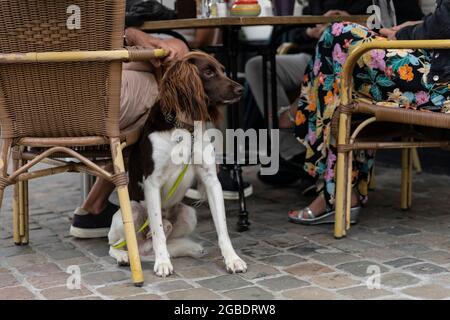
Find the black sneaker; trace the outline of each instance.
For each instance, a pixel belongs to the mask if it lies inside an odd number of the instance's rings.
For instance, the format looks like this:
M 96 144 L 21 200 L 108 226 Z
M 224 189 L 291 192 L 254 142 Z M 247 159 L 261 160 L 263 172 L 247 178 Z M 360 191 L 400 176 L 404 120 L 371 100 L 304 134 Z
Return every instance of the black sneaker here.
M 107 205 L 103 211 L 99 214 L 94 215 L 88 212 L 82 208 L 78 208 L 75 210 L 72 224 L 70 228 L 70 235 L 71 235 L 77 238 L 98 238 L 107 236 L 111 225 L 113 216 L 120 208 L 108 201 Z
M 218 174 L 218 178 L 222 186 L 223 194 L 225 200 L 239 200 L 239 193 L 238 186 L 236 182 L 233 178 L 233 171 L 223 167 L 222 166 Z M 253 192 L 253 186 L 249 183 L 244 181 L 243 183 L 244 193 L 244 197 L 249 197 Z

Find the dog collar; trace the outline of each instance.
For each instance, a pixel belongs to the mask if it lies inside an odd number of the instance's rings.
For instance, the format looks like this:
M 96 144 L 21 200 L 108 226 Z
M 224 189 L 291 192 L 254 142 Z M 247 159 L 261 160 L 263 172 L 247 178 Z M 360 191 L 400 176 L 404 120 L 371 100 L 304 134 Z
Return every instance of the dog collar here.
M 175 128 L 184 129 L 192 133 L 194 132 L 194 126 L 192 125 L 178 120 L 174 114 L 166 112 L 167 111 L 162 111 L 166 121 L 167 122 L 170 124 L 174 125 Z

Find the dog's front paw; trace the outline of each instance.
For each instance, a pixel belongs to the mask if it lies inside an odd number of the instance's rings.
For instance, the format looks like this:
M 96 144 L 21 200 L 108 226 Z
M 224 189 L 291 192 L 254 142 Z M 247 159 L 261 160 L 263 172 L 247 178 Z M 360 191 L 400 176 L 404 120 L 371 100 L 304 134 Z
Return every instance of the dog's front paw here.
M 230 273 L 245 273 L 247 270 L 247 266 L 245 262 L 240 258 L 237 255 L 232 258 L 228 259 L 225 259 L 225 263 L 227 271 Z
M 129 259 L 128 252 L 124 250 L 119 250 L 112 247 L 110 247 L 109 254 L 109 255 L 115 259 L 116 259 L 118 265 L 121 266 L 129 266 Z
M 154 270 L 155 274 L 160 277 L 164 277 L 168 276 L 173 273 L 173 267 L 171 263 L 170 259 L 159 259 L 155 261 Z

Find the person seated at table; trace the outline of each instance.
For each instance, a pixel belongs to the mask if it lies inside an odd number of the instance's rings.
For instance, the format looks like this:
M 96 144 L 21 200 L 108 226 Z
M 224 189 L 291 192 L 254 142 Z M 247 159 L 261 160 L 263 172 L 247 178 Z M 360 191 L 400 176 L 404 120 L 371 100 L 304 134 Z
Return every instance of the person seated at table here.
M 287 128 L 291 127 L 290 102 L 289 93 L 298 91 L 307 65 L 314 51 L 315 45 L 325 29 L 327 25 L 319 25 L 315 26 L 296 28 L 289 33 L 293 43 L 299 47 L 300 53 L 295 54 L 277 55 L 276 60 L 277 91 L 277 103 L 280 120 L 280 128 Z M 267 183 L 278 185 L 285 185 L 296 181 L 303 177 L 307 181 L 302 181 L 302 190 L 312 185 L 314 181 L 298 171 L 298 166 L 303 164 L 305 149 L 297 141 L 290 131 L 280 130 L 280 169 L 276 175 L 257 175 L 261 180 Z M 308 6 L 303 9 L 303 14 L 308 15 L 342 16 L 360 14 L 366 14 L 367 7 L 372 4 L 372 0 L 310 0 Z M 262 56 L 257 56 L 247 62 L 245 68 L 245 75 L 260 113 L 264 115 L 264 86 L 261 80 L 262 74 Z M 268 100 L 269 110 L 271 110 L 270 87 L 269 88 Z M 268 82 L 270 85 L 270 72 L 268 72 Z
M 317 45 L 315 54 L 307 69 L 303 81 L 298 109 L 295 115 L 295 133 L 306 149 L 305 169 L 311 176 L 324 182 L 323 190 L 315 200 L 306 208 L 290 211 L 288 217 L 291 222 L 305 224 L 330 223 L 334 222 L 336 142 L 331 133 L 331 121 L 336 107 L 340 105 L 341 98 L 339 90 L 342 68 L 351 49 L 362 43 L 390 39 L 407 40 L 430 39 L 450 39 L 450 0 L 439 0 L 436 11 L 421 21 L 409 22 L 387 29 L 380 29 L 380 35 L 356 23 L 335 23 L 325 30 Z M 372 100 L 375 103 L 379 101 L 389 101 L 393 106 L 430 112 L 450 113 L 450 54 L 448 50 L 378 50 L 370 50 L 357 63 L 353 74 L 354 96 Z M 352 175 L 354 188 L 351 204 L 356 218 L 362 204 L 367 201 L 369 183 L 374 160 L 374 151 L 367 150 L 355 152 Z
M 210 46 L 219 44 L 221 36 L 220 30 L 213 28 L 202 28 L 200 29 L 178 29 L 174 30 L 184 37 L 189 44 L 190 48 L 195 49 L 200 49 Z
M 302 76 L 317 42 L 327 25 L 317 25 L 316 27 L 300 28 L 294 29 L 291 33 L 292 40 L 299 48 L 300 53 L 276 56 L 277 70 L 277 93 L 279 116 L 279 125 L 281 129 L 293 128 L 293 115 L 297 109 L 298 99 L 289 105 L 289 93 L 297 91 L 301 83 Z M 293 171 L 303 164 L 305 150 L 290 133 L 280 131 L 280 151 L 281 155 L 279 172 L 272 176 L 266 176 L 258 175 L 263 182 L 279 185 L 286 185 L 303 178 L 300 186 L 304 194 L 310 191 L 315 179 L 305 177 L 302 173 Z M 308 6 L 304 8 L 303 14 L 322 15 L 328 16 L 335 15 L 366 14 L 368 7 L 373 1 L 329 0 L 327 1 L 310 1 Z M 262 57 L 255 57 L 246 64 L 246 77 L 259 109 L 256 113 L 263 113 L 263 84 L 260 80 L 262 72 Z M 421 19 L 423 15 L 418 0 L 392 0 L 395 8 L 397 21 L 402 23 L 410 19 Z M 255 112 L 247 110 L 248 114 L 255 118 Z M 269 98 L 269 110 L 271 102 Z
M 141 27 L 146 21 L 169 20 L 177 19 L 177 13 L 156 0 L 126 0 L 126 25 L 130 27 Z M 191 48 L 201 48 L 208 45 L 212 45 L 217 43 L 220 36 L 220 30 L 213 28 L 206 28 L 202 29 L 176 29 L 172 31 L 181 35 Z M 160 34 L 159 37 L 166 38 L 167 34 Z
M 123 67 L 120 108 L 120 129 L 125 129 L 136 121 L 152 107 L 156 100 L 158 93 L 158 85 L 153 73 L 161 64 L 169 64 L 184 56 L 189 50 L 183 41 L 173 38 L 161 39 L 143 32 L 135 28 L 127 28 L 125 31 L 125 40 L 128 46 L 138 46 L 150 48 L 162 48 L 168 52 L 168 56 L 161 61 L 156 58 L 148 63 L 136 62 L 124 63 Z M 75 210 L 72 225 L 70 229 L 70 235 L 80 238 L 86 238 L 105 237 L 108 233 L 114 213 L 118 210 L 117 206 L 108 201 L 111 194 L 116 187 L 106 180 L 98 178 L 90 192 L 81 207 Z

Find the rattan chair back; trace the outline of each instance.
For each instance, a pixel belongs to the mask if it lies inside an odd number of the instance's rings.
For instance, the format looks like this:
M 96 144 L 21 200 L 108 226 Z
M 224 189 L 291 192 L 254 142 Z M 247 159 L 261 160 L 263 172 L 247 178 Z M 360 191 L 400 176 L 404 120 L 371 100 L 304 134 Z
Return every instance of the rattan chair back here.
M 92 61 L 86 62 L 43 63 L 0 64 L 0 113 L 1 137 L 6 138 L 39 137 L 76 137 L 97 136 L 116 137 L 120 135 L 118 122 L 121 80 L 121 61 Z M 111 50 L 123 48 L 123 36 L 125 5 L 125 0 L 0 0 L 0 54 L 13 53 L 79 51 Z

